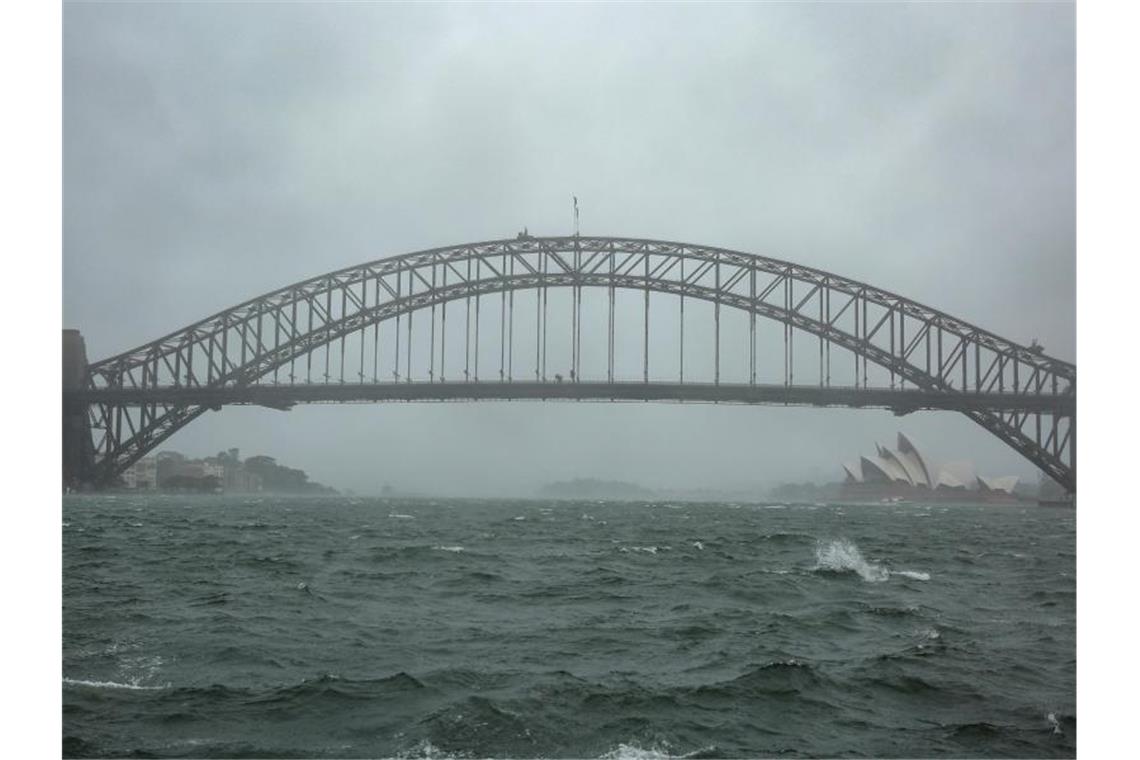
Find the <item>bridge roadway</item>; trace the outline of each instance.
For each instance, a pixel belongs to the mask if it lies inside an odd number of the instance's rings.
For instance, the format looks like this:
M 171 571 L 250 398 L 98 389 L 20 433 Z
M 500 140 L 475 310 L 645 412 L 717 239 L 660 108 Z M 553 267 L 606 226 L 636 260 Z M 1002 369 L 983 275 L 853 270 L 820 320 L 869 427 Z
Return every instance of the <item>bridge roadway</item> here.
M 259 384 L 223 387 L 173 387 L 89 389 L 65 393 L 66 400 L 83 403 L 147 404 L 151 403 L 219 408 L 224 405 L 259 405 L 280 410 L 307 403 L 430 402 L 486 400 L 530 400 L 679 402 L 880 408 L 903 414 L 921 410 L 986 411 L 1075 414 L 1074 394 L 1045 395 L 1005 392 L 947 392 L 922 390 L 769 384 L 627 382 L 513 381 L 399 382 L 379 383 Z

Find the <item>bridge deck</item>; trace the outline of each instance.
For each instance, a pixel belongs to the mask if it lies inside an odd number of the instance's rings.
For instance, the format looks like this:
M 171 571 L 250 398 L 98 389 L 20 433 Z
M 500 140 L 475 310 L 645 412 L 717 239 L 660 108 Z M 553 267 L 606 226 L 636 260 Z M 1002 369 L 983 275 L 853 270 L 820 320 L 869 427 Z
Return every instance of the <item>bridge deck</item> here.
M 217 388 L 161 387 L 142 389 L 99 389 L 64 393 L 68 401 L 132 405 L 154 403 L 215 407 L 237 404 L 284 408 L 303 403 L 344 403 L 436 401 L 520 400 L 683 402 L 871 408 L 891 409 L 901 414 L 919 410 L 973 410 L 1074 413 L 1076 399 L 1071 395 L 1042 395 L 1019 393 L 953 393 L 906 389 L 734 384 L 643 382 L 537 382 L 533 381 L 419 382 L 252 385 Z

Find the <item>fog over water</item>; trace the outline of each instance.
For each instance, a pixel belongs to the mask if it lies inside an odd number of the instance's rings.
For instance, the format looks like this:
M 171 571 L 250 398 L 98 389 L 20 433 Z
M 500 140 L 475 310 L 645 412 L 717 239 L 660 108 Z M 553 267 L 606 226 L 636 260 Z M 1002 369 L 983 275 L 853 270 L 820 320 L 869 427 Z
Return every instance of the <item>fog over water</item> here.
M 1044 4 L 617 6 L 414 6 L 366 4 L 71 4 L 64 11 L 64 325 L 82 330 L 92 360 L 139 345 L 257 294 L 340 267 L 439 245 L 572 231 L 571 194 L 580 198 L 582 233 L 678 240 L 767 254 L 875 284 L 1025 344 L 1036 338 L 1056 358 L 1075 360 L 1074 7 Z M 442 494 L 528 493 L 546 481 L 582 476 L 625 479 L 664 488 L 765 486 L 786 480 L 839 480 L 840 466 L 904 431 L 936 459 L 975 459 L 980 473 L 1037 477 L 1031 465 L 963 416 L 942 412 L 896 418 L 888 412 L 687 405 L 491 403 L 301 407 L 288 412 L 232 407 L 200 418 L 164 445 L 199 457 L 230 446 L 274 456 L 333 486 L 374 493 L 383 485 Z M 654 329 L 654 356 L 670 354 L 669 333 Z M 587 328 L 604 326 L 604 311 L 586 314 Z

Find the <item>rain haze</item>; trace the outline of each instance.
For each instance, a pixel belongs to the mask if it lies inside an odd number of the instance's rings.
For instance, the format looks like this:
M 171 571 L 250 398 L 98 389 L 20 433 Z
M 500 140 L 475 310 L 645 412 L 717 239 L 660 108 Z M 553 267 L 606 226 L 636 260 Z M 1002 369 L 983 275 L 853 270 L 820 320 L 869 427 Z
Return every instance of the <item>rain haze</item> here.
M 64 15 L 64 326 L 81 330 L 92 361 L 130 349 L 253 296 L 339 267 L 446 244 L 573 232 L 571 197 L 579 198 L 582 233 L 674 240 L 753 252 L 819 268 L 893 291 L 1023 344 L 1038 340 L 1052 357 L 1075 360 L 1075 8 L 1064 4 L 672 5 L 105 4 L 68 3 Z M 289 412 L 235 406 L 204 415 L 162 446 L 200 457 L 231 447 L 271 455 L 334 487 L 376 494 L 385 483 L 405 491 L 450 495 L 531 494 L 544 483 L 576 477 L 621 479 L 659 488 L 763 489 L 784 481 L 840 481 L 841 465 L 904 431 L 937 458 L 974 460 L 980 472 L 1038 478 L 1032 465 L 960 414 L 702 405 L 550 403 L 301 405 Z M 654 325 L 654 356 L 670 355 L 669 332 Z M 604 329 L 604 313 L 594 310 L 585 320 Z M 640 361 L 636 328 L 628 352 Z

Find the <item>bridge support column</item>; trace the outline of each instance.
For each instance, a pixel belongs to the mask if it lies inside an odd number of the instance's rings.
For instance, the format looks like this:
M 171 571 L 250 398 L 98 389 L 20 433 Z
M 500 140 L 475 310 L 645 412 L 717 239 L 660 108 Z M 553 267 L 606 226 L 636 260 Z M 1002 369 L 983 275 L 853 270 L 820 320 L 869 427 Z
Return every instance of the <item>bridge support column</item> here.
M 77 489 L 91 482 L 94 464 L 94 454 L 91 437 L 91 431 L 86 404 L 66 401 L 67 392 L 82 390 L 86 381 L 87 361 L 84 339 L 78 330 L 64 329 L 62 337 L 62 389 L 65 395 L 62 412 L 62 443 L 63 485 L 65 489 Z

